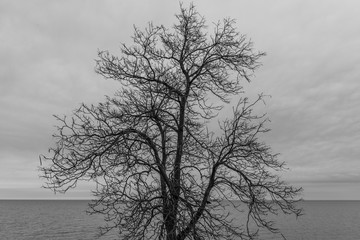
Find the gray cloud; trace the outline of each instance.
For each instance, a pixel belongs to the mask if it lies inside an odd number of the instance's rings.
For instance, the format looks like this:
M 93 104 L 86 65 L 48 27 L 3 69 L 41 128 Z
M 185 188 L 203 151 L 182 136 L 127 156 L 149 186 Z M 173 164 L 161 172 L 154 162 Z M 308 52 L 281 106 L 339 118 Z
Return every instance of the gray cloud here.
M 244 83 L 247 94 L 252 95 L 262 92 L 272 95 L 265 108 L 272 121 L 269 126 L 273 130 L 263 139 L 268 142 L 292 170 L 284 175 L 288 181 L 305 185 L 305 197 L 322 198 L 315 190 L 327 184 L 333 184 L 333 196 L 344 189 L 341 184 L 352 184 L 359 181 L 360 112 L 358 108 L 360 101 L 360 71 L 357 66 L 360 62 L 360 35 L 358 31 L 360 23 L 357 11 L 360 5 L 357 1 L 296 1 L 275 3 L 268 1 L 244 2 L 230 1 L 226 4 L 202 0 L 196 2 L 198 9 L 210 22 L 229 16 L 237 19 L 238 29 L 253 40 L 256 48 L 269 53 L 263 60 L 263 67 L 258 70 L 251 84 Z M 36 169 L 38 164 L 38 155 L 45 152 L 52 143 L 51 135 L 55 122 L 51 114 L 68 114 L 81 102 L 93 103 L 102 100 L 105 94 L 111 95 L 120 84 L 102 79 L 93 72 L 97 49 L 108 49 L 116 54 L 121 42 L 130 42 L 133 24 L 144 27 L 149 20 L 169 26 L 175 21 L 174 15 L 178 10 L 178 3 L 164 0 L 151 1 L 86 1 L 62 2 L 40 0 L 36 1 L 0 1 L 0 160 L 3 166 L 0 171 L 0 188 L 14 188 L 19 190 L 8 190 L 8 194 L 22 194 L 20 188 L 35 188 L 41 185 Z M 351 187 L 347 194 L 350 199 L 353 195 Z M 331 198 L 330 191 L 322 196 Z

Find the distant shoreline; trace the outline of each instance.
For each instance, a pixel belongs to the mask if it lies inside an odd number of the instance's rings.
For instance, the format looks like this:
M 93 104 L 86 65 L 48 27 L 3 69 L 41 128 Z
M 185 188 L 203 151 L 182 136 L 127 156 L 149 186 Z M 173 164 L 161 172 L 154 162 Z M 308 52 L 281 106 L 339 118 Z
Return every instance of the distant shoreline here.
M 21 199 L 14 199 L 8 198 L 10 199 L 5 198 L 4 199 L 0 199 L 0 201 L 91 201 L 95 199 L 70 199 L 72 198 L 66 199 L 45 199 L 47 198 L 41 199 L 25 199 L 27 198 Z M 325 199 L 321 200 L 315 199 L 317 200 L 308 200 L 304 199 L 298 202 L 325 202 L 323 201 L 330 202 L 353 202 L 360 201 L 360 199 L 341 200 L 329 200 Z M 240 200 L 236 200 L 234 201 L 238 201 Z

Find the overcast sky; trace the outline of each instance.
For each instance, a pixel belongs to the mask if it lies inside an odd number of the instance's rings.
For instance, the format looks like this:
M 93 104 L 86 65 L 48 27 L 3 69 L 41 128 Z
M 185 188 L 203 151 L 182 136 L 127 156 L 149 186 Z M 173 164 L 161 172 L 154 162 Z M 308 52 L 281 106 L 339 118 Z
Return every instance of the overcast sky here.
M 286 162 L 290 169 L 283 178 L 294 185 L 304 187 L 303 198 L 308 199 L 360 199 L 360 1 L 300 0 L 296 1 L 278 0 L 249 1 L 231 0 L 216 1 L 203 0 L 194 2 L 198 10 L 210 23 L 228 17 L 236 19 L 238 30 L 253 41 L 255 49 L 267 52 L 267 56 L 262 59 L 263 66 L 258 70 L 250 84 L 243 82 L 249 96 L 262 92 L 271 96 L 263 110 L 267 112 L 271 120 L 269 126 L 272 130 L 264 139 L 277 152 L 281 153 L 279 159 Z M 39 154 L 45 153 L 54 143 L 51 137 L 56 123 L 52 115 L 68 114 L 82 102 L 95 103 L 103 100 L 105 95 L 112 95 L 120 86 L 118 82 L 104 79 L 93 71 L 98 50 L 109 50 L 114 54 L 119 54 L 120 43 L 129 43 L 134 24 L 142 29 L 150 21 L 157 25 L 162 24 L 169 27 L 176 21 L 174 16 L 179 10 L 179 1 L 161 0 L 113 1 L 107 0 L 67 1 L 35 0 L 12 1 L 0 0 L 0 198 L 86 198 L 90 196 L 88 183 L 83 184 L 65 195 L 55 195 L 49 190 L 41 188 L 43 182 L 38 176 Z

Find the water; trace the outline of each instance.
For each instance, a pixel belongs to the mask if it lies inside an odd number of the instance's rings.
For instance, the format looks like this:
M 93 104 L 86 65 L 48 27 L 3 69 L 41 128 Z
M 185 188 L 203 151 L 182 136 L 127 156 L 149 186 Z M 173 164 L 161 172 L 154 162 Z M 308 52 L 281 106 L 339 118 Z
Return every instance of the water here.
M 3 240 L 92 240 L 94 239 L 109 240 L 117 239 L 114 234 L 101 237 L 97 236 L 99 232 L 97 228 L 103 225 L 103 220 L 101 216 L 95 215 L 90 216 L 85 213 L 88 206 L 88 201 L 56 200 L 0 200 L 0 239 Z
M 304 215 L 297 219 L 293 216 L 279 216 L 275 218 L 284 236 L 289 240 L 356 240 L 360 239 L 360 201 L 306 201 L 299 204 L 304 210 Z M 272 236 L 268 234 L 264 234 L 264 239 L 269 240 L 276 240 L 284 239 L 280 236 Z
M 0 240 L 91 240 L 95 239 L 104 240 L 111 240 L 118 239 L 115 233 L 111 233 L 101 238 L 97 237 L 98 232 L 97 228 L 103 224 L 102 216 L 90 216 L 85 213 L 88 201 L 77 201 L 65 200 L 57 201 L 35 200 L 0 200 Z M 300 204 L 304 209 L 305 215 L 297 219 L 293 216 L 278 216 L 276 220 L 284 236 L 289 240 L 336 240 L 340 239 L 345 240 L 355 240 L 360 239 L 360 201 L 305 201 Z M 284 239 L 282 237 L 262 232 L 261 239 L 268 240 Z

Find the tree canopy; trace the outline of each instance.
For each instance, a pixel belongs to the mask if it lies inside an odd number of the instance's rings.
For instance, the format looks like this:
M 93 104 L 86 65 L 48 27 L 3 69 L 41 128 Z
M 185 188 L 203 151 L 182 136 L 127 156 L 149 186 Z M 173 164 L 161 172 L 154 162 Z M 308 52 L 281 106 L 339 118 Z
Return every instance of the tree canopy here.
M 278 161 L 277 156 L 259 137 L 270 130 L 265 126 L 267 119 L 265 115 L 257 115 L 253 110 L 255 105 L 264 100 L 261 94 L 254 102 L 245 97 L 242 88 L 242 81 L 249 81 L 253 72 L 259 67 L 263 53 L 254 51 L 252 42 L 236 31 L 234 19 L 226 19 L 215 24 L 210 30 L 204 19 L 191 4 L 188 8 L 181 6 L 175 25 L 170 28 L 149 24 L 145 30 L 134 29 L 133 46 L 122 45 L 120 58 L 105 51 L 99 51 L 96 67 L 96 72 L 108 79 L 118 80 L 121 86 L 115 95 L 96 105 L 81 105 L 70 118 L 57 116 L 59 123 L 57 131 L 54 135 L 56 146 L 49 149 L 49 154 L 40 156 L 44 165 L 40 167 L 43 176 L 46 180 L 46 187 L 60 193 L 75 187 L 78 181 L 84 180 L 97 182 L 93 192 L 95 199 L 90 205 L 92 213 L 103 214 L 107 223 L 103 228 L 104 233 L 112 229 L 118 229 L 121 239 L 162 239 L 173 240 L 194 239 L 253 239 L 257 233 L 255 226 L 277 232 L 276 226 L 266 217 L 270 213 L 275 214 L 279 211 L 298 215 L 302 212 L 295 205 L 297 195 L 301 190 L 284 183 L 276 173 L 284 168 L 284 163 Z M 230 103 L 230 98 L 239 98 L 238 104 L 234 106 L 232 116 L 219 119 L 219 128 L 215 131 L 209 124 L 217 120 L 223 106 Z M 242 213 L 247 221 L 237 223 L 226 205 L 233 205 L 234 210 L 248 209 Z

